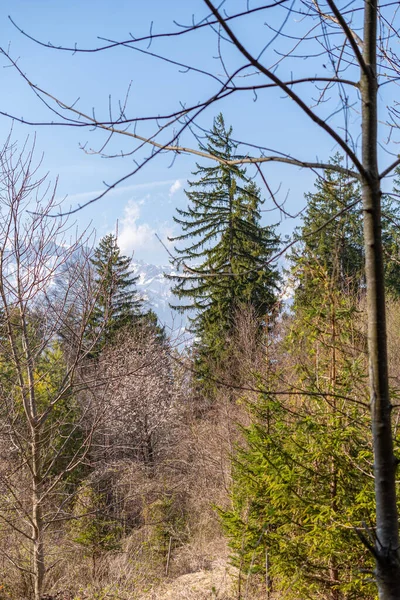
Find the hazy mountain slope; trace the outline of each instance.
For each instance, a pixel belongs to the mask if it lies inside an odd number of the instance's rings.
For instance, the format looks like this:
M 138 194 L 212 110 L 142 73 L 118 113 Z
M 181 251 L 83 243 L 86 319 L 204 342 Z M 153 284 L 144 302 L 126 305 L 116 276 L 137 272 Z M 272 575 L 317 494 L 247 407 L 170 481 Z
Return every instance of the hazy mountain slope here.
M 159 266 L 146 263 L 142 261 L 132 262 L 132 268 L 135 275 L 139 277 L 136 287 L 139 293 L 146 303 L 157 315 L 161 324 L 166 326 L 168 334 L 171 330 L 175 332 L 183 331 L 188 324 L 188 320 L 187 315 L 181 315 L 171 309 L 169 304 L 176 302 L 176 299 L 170 290 L 174 283 L 163 275 L 170 275 L 177 272 L 169 265 Z

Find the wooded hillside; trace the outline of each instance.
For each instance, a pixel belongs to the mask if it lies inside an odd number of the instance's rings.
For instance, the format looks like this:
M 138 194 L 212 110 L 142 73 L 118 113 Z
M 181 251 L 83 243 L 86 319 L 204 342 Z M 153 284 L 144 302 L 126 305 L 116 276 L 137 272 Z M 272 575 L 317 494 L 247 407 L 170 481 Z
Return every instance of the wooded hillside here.
M 335 600 L 375 597 L 374 566 L 375 522 L 374 463 L 369 412 L 366 293 L 360 188 L 353 179 L 337 170 L 343 159 L 337 154 L 307 196 L 307 207 L 281 271 L 271 259 L 283 249 L 274 224 L 261 219 L 262 194 L 243 168 L 199 163 L 187 188 L 187 209 L 178 211 L 176 219 L 183 229 L 170 260 L 179 273 L 173 279 L 177 311 L 191 310 L 193 343 L 179 352 L 174 332 L 168 333 L 138 295 L 130 258 L 122 255 L 113 233 L 95 243 L 86 235 L 73 239 L 66 217 L 54 218 L 57 202 L 46 181 L 37 178 L 33 152 L 7 143 L 1 152 L 0 347 L 0 554 L 3 566 L 0 578 L 1 600 L 110 598 L 137 599 L 325 598 Z M 400 291 L 398 210 L 387 196 L 383 203 L 383 230 L 388 317 L 388 341 L 395 455 L 399 450 L 398 422 Z M 204 147 L 230 160 L 236 155 L 231 131 L 220 114 Z

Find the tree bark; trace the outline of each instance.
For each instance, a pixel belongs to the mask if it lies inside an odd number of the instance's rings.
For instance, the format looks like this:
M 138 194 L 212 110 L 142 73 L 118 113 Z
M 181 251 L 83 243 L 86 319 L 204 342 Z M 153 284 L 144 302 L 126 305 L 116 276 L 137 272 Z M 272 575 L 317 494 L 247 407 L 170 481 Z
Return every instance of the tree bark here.
M 40 437 L 33 424 L 31 433 L 32 437 L 32 527 L 33 549 L 34 594 L 34 600 L 41 600 L 42 595 L 45 571 L 43 531 L 43 524 L 41 498 L 42 486 L 40 448 Z
M 364 223 L 364 237 L 366 270 L 368 326 L 369 371 L 372 434 L 373 440 L 376 510 L 376 541 L 375 545 L 376 575 L 380 600 L 400 600 L 400 566 L 398 549 L 399 541 L 396 495 L 396 460 L 394 455 L 391 425 L 391 408 L 388 379 L 387 345 L 386 336 L 384 271 L 381 227 L 381 191 L 378 171 L 377 140 L 377 97 L 376 54 L 378 9 L 377 0 L 366 0 L 365 4 L 364 23 L 364 44 L 363 53 L 366 69 L 361 69 L 360 87 L 362 100 L 362 159 L 365 175 L 362 179 L 362 192 Z

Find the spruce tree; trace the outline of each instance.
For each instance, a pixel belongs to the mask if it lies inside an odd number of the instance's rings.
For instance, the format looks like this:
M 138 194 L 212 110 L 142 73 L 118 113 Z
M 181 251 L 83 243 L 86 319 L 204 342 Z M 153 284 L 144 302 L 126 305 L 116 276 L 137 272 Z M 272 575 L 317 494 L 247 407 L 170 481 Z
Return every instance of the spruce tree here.
M 296 264 L 296 276 L 298 285 L 295 295 L 295 303 L 305 303 L 314 293 L 314 285 L 309 276 L 313 271 L 312 265 L 317 263 L 326 270 L 336 288 L 346 293 L 361 294 L 365 289 L 363 227 L 360 185 L 343 174 L 329 169 L 315 182 L 316 192 L 306 194 L 307 206 L 302 225 L 294 234 L 302 241 L 292 253 L 292 262 Z M 389 197 L 385 196 L 382 202 L 382 234 L 385 252 L 385 276 L 387 291 L 398 298 L 400 292 L 400 236 L 398 231 L 399 211 Z M 332 166 L 341 166 L 344 159 L 337 153 L 331 160 Z
M 268 555 L 269 577 L 277 591 L 288 597 L 323 597 L 339 600 L 350 598 L 371 598 L 373 591 L 364 572 L 373 566 L 372 555 L 357 542 L 356 530 L 362 531 L 364 522 L 373 527 L 374 497 L 372 449 L 368 433 L 368 392 L 366 386 L 366 343 L 359 300 L 365 290 L 362 221 L 359 186 L 342 175 L 328 170 L 323 180 L 318 179 L 316 193 L 307 195 L 308 204 L 302 227 L 296 232 L 302 241 L 292 255 L 291 275 L 296 285 L 289 332 L 282 342 L 290 358 L 287 370 L 269 364 L 268 388 L 251 407 L 252 424 L 243 430 L 245 442 L 234 459 L 232 508 L 221 513 L 237 565 L 246 573 L 265 573 L 265 556 Z M 396 229 L 396 212 L 389 200 L 384 201 L 383 237 L 386 241 L 386 285 L 391 294 L 398 295 L 400 288 L 398 261 L 399 247 Z M 281 390 L 286 381 L 286 395 L 274 395 L 275 389 Z M 337 156 L 332 161 L 340 164 L 341 158 Z
M 234 458 L 233 467 L 232 508 L 222 512 L 223 522 L 230 541 L 235 563 L 243 573 L 264 579 L 267 554 L 269 581 L 278 597 L 297 598 L 319 597 L 334 600 L 372 597 L 372 588 L 364 571 L 373 568 L 373 561 L 368 549 L 358 543 L 356 529 L 362 530 L 364 523 L 372 523 L 374 511 L 374 494 L 371 446 L 368 433 L 368 410 L 365 374 L 365 341 L 357 327 L 360 317 L 354 297 L 335 288 L 330 274 L 321 266 L 315 265 L 308 275 L 314 282 L 314 293 L 295 315 L 283 344 L 288 354 L 286 367 L 270 366 L 268 388 L 251 407 L 252 424 L 244 430 L 244 443 Z M 283 387 L 287 393 L 282 395 L 273 393 Z
M 138 297 L 135 287 L 138 278 L 133 275 L 131 267 L 131 258 L 121 255 L 116 236 L 110 233 L 100 240 L 99 244 L 95 251 L 91 262 L 95 271 L 95 276 L 98 287 L 98 293 L 90 324 L 91 335 L 99 336 L 96 346 L 97 352 L 107 343 L 112 341 L 118 331 L 122 328 L 134 324 L 140 314 L 142 302 Z
M 222 359 L 227 338 L 233 326 L 235 313 L 241 304 L 251 304 L 263 329 L 267 315 L 275 305 L 278 280 L 277 270 L 268 263 L 279 243 L 274 227 L 261 225 L 260 207 L 262 203 L 257 185 L 249 181 L 243 168 L 222 163 L 214 164 L 209 166 L 199 165 L 193 175 L 198 179 L 188 182 L 189 190 L 185 192 L 190 203 L 186 209 L 179 209 L 174 221 L 182 228 L 182 234 L 171 240 L 180 243 L 174 248 L 179 258 L 177 262 L 190 268 L 188 272 L 173 276 L 174 284 L 172 291 L 184 304 L 172 307 L 180 311 L 195 310 L 195 315 L 191 320 L 192 330 L 196 336 L 197 365 L 199 375 L 204 379 L 207 375 L 209 362 L 217 363 Z M 232 140 L 232 130 L 226 128 L 222 114 L 215 119 L 213 129 L 200 149 L 228 161 L 235 157 L 236 146 Z

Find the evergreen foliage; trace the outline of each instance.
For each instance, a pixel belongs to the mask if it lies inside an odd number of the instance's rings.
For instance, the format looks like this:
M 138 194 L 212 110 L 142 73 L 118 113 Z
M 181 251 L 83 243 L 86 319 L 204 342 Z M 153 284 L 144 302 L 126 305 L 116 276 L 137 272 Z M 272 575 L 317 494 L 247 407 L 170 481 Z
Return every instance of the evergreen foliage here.
M 105 491 L 96 489 L 101 486 L 92 485 L 84 483 L 78 491 L 74 507 L 74 519 L 72 519 L 69 529 L 69 534 L 74 542 L 85 549 L 92 562 L 92 575 L 94 579 L 97 574 L 97 562 L 100 557 L 107 552 L 114 552 L 119 550 L 123 531 L 123 527 L 113 514 L 109 504 L 109 499 Z
M 41 448 L 41 461 L 49 479 L 60 477 L 67 487 L 73 487 L 80 481 L 86 470 L 80 460 L 85 451 L 85 436 L 82 424 L 82 411 L 73 389 L 67 377 L 69 367 L 63 344 L 58 339 L 46 340 L 43 334 L 46 315 L 41 311 L 28 311 L 26 337 L 36 352 L 31 358 L 32 378 L 37 409 L 40 415 L 47 414 L 42 427 L 41 435 L 48 443 Z M 25 387 L 29 385 L 28 375 L 17 371 L 13 358 L 13 350 L 5 331 L 5 320 L 2 314 L 0 320 L 0 388 L 1 392 L 0 423 L 12 423 L 9 427 L 18 431 L 20 437 L 20 447 L 28 456 L 28 445 L 26 441 L 28 427 L 25 414 L 23 400 L 20 389 L 21 378 Z M 14 335 L 14 351 L 21 355 L 24 348 L 24 340 L 18 322 L 18 310 L 8 313 L 9 321 L 15 331 L 19 331 L 19 335 Z M 76 463 L 75 469 L 69 469 L 71 462 Z
M 384 254 L 385 268 L 385 276 L 386 290 L 393 298 L 400 298 L 400 211 L 398 207 L 398 196 L 400 192 L 400 168 L 396 168 L 394 184 L 393 188 L 394 196 L 388 194 L 384 196 L 382 203 L 382 241 Z
M 172 277 L 174 281 L 173 293 L 184 303 L 173 307 L 179 311 L 195 310 L 196 314 L 192 320 L 192 329 L 197 338 L 197 365 L 201 376 L 205 376 L 207 370 L 206 361 L 218 362 L 223 357 L 226 339 L 232 328 L 235 312 L 242 302 L 253 306 L 262 330 L 265 324 L 265 317 L 274 308 L 279 277 L 276 270 L 268 263 L 278 246 L 279 240 L 273 226 L 262 226 L 260 208 L 262 201 L 257 186 L 247 179 L 245 170 L 238 166 L 226 165 L 222 162 L 208 166 L 197 165 L 197 169 L 193 174 L 197 179 L 188 183 L 190 189 L 186 192 L 189 202 L 187 209 L 178 209 L 178 216 L 173 219 L 181 228 L 183 233 L 172 240 L 181 243 L 174 249 L 179 257 L 178 263 L 189 267 L 189 271 Z M 231 137 L 232 131 L 226 127 L 221 113 L 216 119 L 205 144 L 200 146 L 202 150 L 228 161 L 235 157 L 236 146 Z
M 134 323 L 140 313 L 142 302 L 138 297 L 135 288 L 137 279 L 132 272 L 130 258 L 121 254 L 115 235 L 109 234 L 101 239 L 91 261 L 96 273 L 96 280 L 99 290 L 90 323 L 90 331 L 92 336 L 99 336 L 96 345 L 97 351 L 101 350 L 105 344 L 112 341 L 119 330 Z
M 302 241 L 292 254 L 292 260 L 296 265 L 296 278 L 298 284 L 295 295 L 295 304 L 307 303 L 314 294 L 319 283 L 317 279 L 315 283 L 309 275 L 313 273 L 312 265 L 316 263 L 326 270 L 335 286 L 345 293 L 360 294 L 365 288 L 362 209 L 361 204 L 361 192 L 359 184 L 338 171 L 326 170 L 323 178 L 316 181 L 316 192 L 306 194 L 307 206 L 302 225 L 294 234 Z M 389 196 L 384 196 L 382 205 L 382 234 L 386 257 L 385 270 L 387 291 L 398 298 L 400 292 L 400 240 L 398 224 L 400 216 L 399 211 Z M 338 153 L 331 160 L 332 165 L 341 166 L 343 159 Z
M 88 468 L 82 460 L 86 450 L 84 425 L 82 421 L 83 410 L 71 386 L 63 391 L 63 384 L 68 367 L 62 346 L 58 341 L 54 341 L 50 346 L 45 349 L 38 362 L 34 374 L 38 408 L 43 413 L 51 406 L 51 402 L 58 396 L 58 400 L 54 405 L 49 414 L 46 425 L 43 430 L 43 437 L 52 443 L 52 453 L 47 460 L 49 464 L 48 472 L 51 478 L 62 475 L 62 480 L 69 491 L 75 489 L 87 472 Z M 69 468 L 70 464 L 75 462 L 77 466 L 73 469 Z
M 374 499 L 372 451 L 368 428 L 369 417 L 366 375 L 366 341 L 363 333 L 359 301 L 365 287 L 360 192 L 357 185 L 338 172 L 328 171 L 323 180 L 318 180 L 316 193 L 307 195 L 308 204 L 303 224 L 297 234 L 303 240 L 291 257 L 295 293 L 290 329 L 282 343 L 290 357 L 288 369 L 277 365 L 269 365 L 269 387 L 250 408 L 252 424 L 243 430 L 244 443 L 234 460 L 232 498 L 232 509 L 221 512 L 223 523 L 229 537 L 234 561 L 243 573 L 265 573 L 266 553 L 269 566 L 268 577 L 275 590 L 289 598 L 325 597 L 334 600 L 372 597 L 373 590 L 364 572 L 373 567 L 373 557 L 365 546 L 361 547 L 355 530 L 363 530 L 363 522 L 373 527 Z M 399 252 L 395 209 L 387 198 L 384 204 L 384 237 L 387 243 L 386 279 L 388 289 L 394 296 L 400 292 L 400 274 L 395 259 Z M 284 381 L 288 392 L 282 396 L 274 394 L 275 389 L 281 389 Z M 335 156 L 332 163 L 341 164 L 340 156 Z
M 280 388 L 285 380 L 288 385 L 288 396 L 274 395 L 274 375 L 270 375 L 269 387 L 251 408 L 252 424 L 243 430 L 245 442 L 234 460 L 232 509 L 221 513 L 234 553 L 234 560 L 243 573 L 264 573 L 266 552 L 269 560 L 269 578 L 275 590 L 289 598 L 311 598 L 320 597 L 338 600 L 353 598 L 371 598 L 373 591 L 364 570 L 372 568 L 373 557 L 357 538 L 356 529 L 371 523 L 374 509 L 374 492 L 372 466 L 372 453 L 368 433 L 368 411 L 364 356 L 365 342 L 355 325 L 358 315 L 353 298 L 335 288 L 328 273 L 318 266 L 310 275 L 320 291 L 295 316 L 285 345 L 292 356 L 288 373 L 280 369 L 275 375 Z

